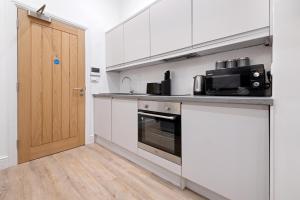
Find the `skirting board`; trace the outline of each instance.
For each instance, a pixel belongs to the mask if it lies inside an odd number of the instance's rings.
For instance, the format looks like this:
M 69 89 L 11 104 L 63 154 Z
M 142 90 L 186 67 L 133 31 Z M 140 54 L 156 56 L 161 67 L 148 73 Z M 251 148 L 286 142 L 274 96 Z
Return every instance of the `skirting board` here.
M 96 135 L 95 136 L 95 143 L 100 145 L 109 150 L 127 159 L 132 162 L 133 162 L 149 171 L 167 181 L 181 188 L 182 189 L 187 188 L 211 200 L 228 200 L 228 199 L 221 196 L 216 193 L 196 184 L 188 180 L 169 171 L 164 168 L 157 165 L 133 153 L 126 150 L 121 147 L 106 140 Z
M 94 137 L 94 135 L 88 135 L 89 136 L 86 136 L 85 142 L 86 146 L 88 144 L 93 144 L 95 140 Z
M 8 156 L 0 156 L 0 170 L 7 168 L 7 163 L 8 163 L 7 159 L 8 161 Z
M 190 181 L 186 180 L 186 184 L 185 182 L 186 188 L 187 188 L 207 198 L 211 200 L 231 200 L 229 199 L 228 199 L 218 194 L 211 191 L 206 188 L 199 185 Z

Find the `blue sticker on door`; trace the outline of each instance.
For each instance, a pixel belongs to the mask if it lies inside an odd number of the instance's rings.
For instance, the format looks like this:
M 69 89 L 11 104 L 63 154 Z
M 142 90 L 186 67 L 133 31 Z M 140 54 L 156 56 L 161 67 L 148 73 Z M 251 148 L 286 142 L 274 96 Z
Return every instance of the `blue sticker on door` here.
M 54 59 L 54 63 L 55 65 L 59 65 L 60 63 L 60 61 L 58 57 L 55 57 Z

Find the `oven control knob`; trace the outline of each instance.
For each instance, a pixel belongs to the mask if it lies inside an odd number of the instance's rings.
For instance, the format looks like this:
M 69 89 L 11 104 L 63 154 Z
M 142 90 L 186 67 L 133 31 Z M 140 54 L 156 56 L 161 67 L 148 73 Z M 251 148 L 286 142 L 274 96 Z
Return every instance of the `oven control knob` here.
M 253 77 L 258 78 L 260 75 L 260 73 L 258 72 L 254 72 L 253 75 Z
M 258 82 L 253 82 L 253 87 L 259 87 L 260 85 L 260 83 Z
M 149 105 L 146 105 L 144 106 L 146 110 L 147 109 L 149 108 Z
M 170 111 L 172 109 L 169 107 L 165 107 L 166 112 L 167 111 Z

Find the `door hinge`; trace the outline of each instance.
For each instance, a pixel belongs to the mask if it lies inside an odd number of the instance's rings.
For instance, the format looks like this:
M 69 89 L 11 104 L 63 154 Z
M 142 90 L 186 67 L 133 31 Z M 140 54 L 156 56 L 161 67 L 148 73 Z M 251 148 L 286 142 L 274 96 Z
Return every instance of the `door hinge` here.
M 17 150 L 19 150 L 19 146 L 20 144 L 19 140 L 16 140 L 16 144 Z
M 18 81 L 16 84 L 16 91 L 19 92 L 20 84 Z

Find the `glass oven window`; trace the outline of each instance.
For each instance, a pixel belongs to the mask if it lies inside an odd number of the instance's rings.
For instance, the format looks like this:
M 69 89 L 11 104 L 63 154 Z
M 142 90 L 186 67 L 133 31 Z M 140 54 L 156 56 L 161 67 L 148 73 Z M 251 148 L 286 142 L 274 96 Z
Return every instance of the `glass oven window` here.
M 152 117 L 141 115 L 139 115 L 139 141 L 150 146 L 172 154 L 174 155 L 181 156 L 181 129 L 180 125 L 181 121 L 180 116 L 176 116 L 175 120 L 170 120 L 156 117 Z

